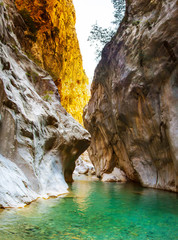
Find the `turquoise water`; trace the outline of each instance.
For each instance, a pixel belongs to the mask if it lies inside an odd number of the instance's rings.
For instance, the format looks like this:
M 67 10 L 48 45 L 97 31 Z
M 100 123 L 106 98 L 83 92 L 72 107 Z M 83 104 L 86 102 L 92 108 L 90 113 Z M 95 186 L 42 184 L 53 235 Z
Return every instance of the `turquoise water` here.
M 105 239 L 109 240 L 116 239 L 118 240 L 137 239 L 161 240 L 178 239 L 178 227 L 177 222 L 178 211 L 177 194 L 151 189 L 146 189 L 136 185 L 130 184 L 108 183 L 85 181 L 76 181 L 71 186 L 71 192 L 66 197 L 46 200 L 40 200 L 23 209 L 15 209 L 0 211 L 0 240 L 25 240 L 29 239 L 33 240 L 60 239 L 80 239 L 86 240 Z

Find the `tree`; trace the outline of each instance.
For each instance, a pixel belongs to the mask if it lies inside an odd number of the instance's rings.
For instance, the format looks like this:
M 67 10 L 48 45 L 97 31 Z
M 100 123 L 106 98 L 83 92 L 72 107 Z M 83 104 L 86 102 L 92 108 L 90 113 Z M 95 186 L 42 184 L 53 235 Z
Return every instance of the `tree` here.
M 93 25 L 92 26 L 89 37 L 88 36 L 88 41 L 90 41 L 91 45 L 96 47 L 95 48 L 96 60 L 100 60 L 99 59 L 101 55 L 101 52 L 106 43 L 108 43 L 114 35 L 117 30 L 118 27 L 124 16 L 125 10 L 125 0 L 111 0 L 112 3 L 114 8 L 114 20 L 115 21 L 111 22 L 111 27 L 107 29 L 100 26 L 99 26 L 97 22 Z
M 124 16 L 125 12 L 126 5 L 125 0 L 111 0 L 112 3 L 114 8 L 114 16 L 115 20 L 112 23 L 117 27 L 118 27 Z

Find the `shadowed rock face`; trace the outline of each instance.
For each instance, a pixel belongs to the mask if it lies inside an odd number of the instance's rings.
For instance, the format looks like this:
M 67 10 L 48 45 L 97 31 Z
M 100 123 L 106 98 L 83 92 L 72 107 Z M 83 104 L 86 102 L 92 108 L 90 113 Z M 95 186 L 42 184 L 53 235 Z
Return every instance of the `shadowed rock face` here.
M 13 31 L 9 30 L 13 28 L 13 22 L 9 19 L 5 4 L 1 4 L 0 7 L 0 100 L 0 207 L 15 207 L 23 205 L 30 202 L 40 196 L 47 197 L 66 193 L 68 187 L 65 181 L 71 181 L 74 168 L 74 162 L 78 157 L 88 146 L 90 142 L 90 136 L 88 132 L 69 115 L 59 102 L 60 98 L 56 87 L 48 73 L 43 70 L 35 64 L 22 52 L 21 47 Z M 17 14 L 14 7 L 14 15 Z
M 166 1 L 158 0 L 131 1 L 127 0 L 127 4 L 126 15 L 115 37 L 107 44 L 102 53 L 102 58 L 96 69 L 91 91 L 92 96 L 84 111 L 84 122 L 85 126 L 92 135 L 91 145 L 89 149 L 89 155 L 95 167 L 98 176 L 112 172 L 114 167 L 118 167 L 124 171 L 129 179 L 139 182 L 144 186 L 157 188 L 174 191 L 177 191 L 178 177 L 178 92 L 177 69 L 177 17 L 176 13 L 177 9 L 176 0 L 170 0 Z

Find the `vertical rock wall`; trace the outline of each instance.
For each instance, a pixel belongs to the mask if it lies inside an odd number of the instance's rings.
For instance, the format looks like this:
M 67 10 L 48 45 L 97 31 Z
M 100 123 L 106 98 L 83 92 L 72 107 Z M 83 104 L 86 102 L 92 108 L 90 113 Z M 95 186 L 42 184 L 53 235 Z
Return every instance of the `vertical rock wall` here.
M 129 179 L 139 182 L 144 186 L 158 188 L 168 190 L 177 191 L 178 178 L 178 77 L 177 64 L 178 50 L 177 41 L 178 37 L 177 30 L 177 0 L 127 0 L 126 16 L 122 22 L 115 37 L 107 44 L 102 53 L 102 58 L 96 69 L 91 91 L 91 98 L 84 112 L 84 123 L 86 127 L 92 135 L 91 145 L 89 149 L 89 155 L 96 169 L 97 175 L 101 176 L 105 173 L 109 173 L 113 171 L 114 167 L 118 167 L 124 171 Z
M 82 116 L 83 108 L 89 100 L 88 89 L 87 91 L 88 80 L 83 69 L 82 60 L 75 28 L 76 17 L 72 0 L 42 0 L 15 0 L 16 5 L 20 14 L 23 19 L 24 25 L 20 19 L 15 19 L 15 30 L 23 48 L 27 52 L 29 57 L 34 60 L 52 75 L 60 94 L 62 106 L 77 120 L 82 124 Z
M 9 5 L 1 1 L 0 4 L 0 97 L 0 207 L 18 207 L 23 206 L 28 203 L 39 197 L 48 197 L 66 193 L 68 187 L 65 181 L 71 181 L 76 160 L 82 152 L 86 150 L 90 142 L 90 137 L 88 132 L 67 113 L 60 103 L 60 96 L 51 76 L 45 71 L 29 59 L 22 51 L 21 46 L 15 33 L 15 26 L 17 19 L 23 27 L 23 20 L 16 11 L 15 5 L 12 0 Z

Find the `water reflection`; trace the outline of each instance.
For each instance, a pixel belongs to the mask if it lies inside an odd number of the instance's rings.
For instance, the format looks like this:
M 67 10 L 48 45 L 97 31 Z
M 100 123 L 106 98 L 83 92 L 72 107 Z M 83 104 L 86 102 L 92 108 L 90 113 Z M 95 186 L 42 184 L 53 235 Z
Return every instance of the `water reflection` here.
M 78 205 L 78 207 L 77 207 L 80 211 L 85 212 L 88 207 L 89 207 L 89 203 L 88 200 L 91 193 L 92 187 L 92 186 L 91 182 L 87 181 L 85 181 L 85 183 L 81 181 L 76 181 L 75 186 L 76 189 L 80 191 L 75 191 L 74 194 L 74 200 Z
M 105 239 L 159 239 L 163 240 L 172 239 L 177 239 L 178 230 L 176 229 L 178 205 L 177 204 L 176 194 L 151 189 L 141 188 L 140 186 L 132 184 L 109 183 L 80 181 L 76 181 L 71 186 L 70 193 L 64 197 L 46 200 L 40 199 L 23 209 L 1 211 L 0 216 L 0 240 L 4 240 L 8 239 L 15 240 L 21 240 L 36 239 L 34 240 L 57 239 Z

